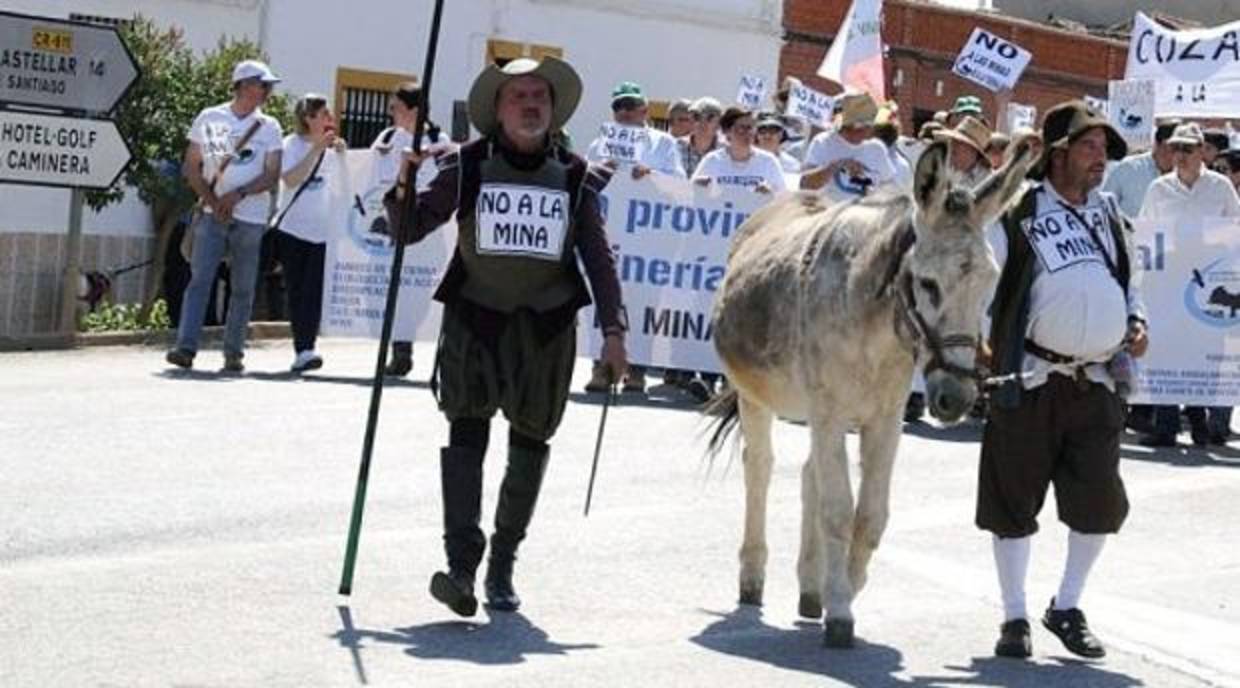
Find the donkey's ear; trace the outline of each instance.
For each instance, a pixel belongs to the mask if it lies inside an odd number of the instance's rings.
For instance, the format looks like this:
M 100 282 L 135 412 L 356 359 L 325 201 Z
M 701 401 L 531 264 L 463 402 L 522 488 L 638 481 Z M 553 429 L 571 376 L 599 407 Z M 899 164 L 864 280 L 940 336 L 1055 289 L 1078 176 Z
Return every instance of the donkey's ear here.
M 947 163 L 947 143 L 943 141 L 937 141 L 925 149 L 919 158 L 917 163 L 914 180 L 914 198 L 919 208 L 925 209 L 933 206 L 937 199 L 941 197 L 948 184 Z
M 984 227 L 989 224 L 1001 214 L 1011 200 L 1020 191 L 1021 185 L 1029 170 L 1037 160 L 1041 150 L 1041 138 L 1036 134 L 1029 134 L 1017 140 L 1012 149 L 1012 154 L 1004 166 L 990 174 L 974 191 L 974 201 L 973 218 L 977 226 Z

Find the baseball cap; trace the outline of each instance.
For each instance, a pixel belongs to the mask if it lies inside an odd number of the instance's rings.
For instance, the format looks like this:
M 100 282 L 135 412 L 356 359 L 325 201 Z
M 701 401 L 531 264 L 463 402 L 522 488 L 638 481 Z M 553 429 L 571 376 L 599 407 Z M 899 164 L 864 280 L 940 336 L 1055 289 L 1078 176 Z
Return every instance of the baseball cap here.
M 282 80 L 276 75 L 272 71 L 268 65 L 263 62 L 256 60 L 245 60 L 237 64 L 234 68 L 232 75 L 232 82 L 235 83 L 243 80 L 256 78 L 265 83 L 277 83 Z

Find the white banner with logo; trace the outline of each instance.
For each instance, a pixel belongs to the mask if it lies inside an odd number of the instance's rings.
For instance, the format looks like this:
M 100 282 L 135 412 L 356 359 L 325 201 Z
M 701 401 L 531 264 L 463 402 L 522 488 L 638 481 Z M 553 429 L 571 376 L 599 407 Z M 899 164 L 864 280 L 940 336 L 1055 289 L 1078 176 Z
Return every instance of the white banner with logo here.
M 952 72 L 996 92 L 1013 89 L 1032 57 L 1032 53 L 1017 45 L 992 34 L 980 27 L 976 27 L 955 61 Z
M 604 193 L 608 235 L 614 247 L 630 329 L 625 344 L 631 362 L 660 367 L 705 371 L 720 371 L 710 325 L 715 294 L 723 277 L 730 243 L 746 217 L 774 197 L 747 189 L 697 186 L 685 180 L 654 174 L 635 181 L 627 175 L 615 175 Z M 594 323 L 593 308 L 582 311 L 578 353 L 595 357 L 601 349 L 601 339 Z
M 1123 81 L 1110 81 L 1109 86 L 1109 119 L 1112 125 L 1126 141 L 1132 149 L 1149 149 L 1152 145 L 1155 126 L 1155 112 L 1156 84 L 1150 80 L 1127 80 Z
M 802 118 L 813 124 L 826 128 L 831 127 L 834 103 L 832 97 L 805 86 L 794 78 L 791 83 L 785 114 Z
M 1240 221 L 1222 218 L 1193 221 L 1140 220 L 1136 222 L 1137 251 L 1134 257 L 1144 268 L 1142 291 L 1150 317 L 1150 346 L 1147 355 L 1138 360 L 1138 390 L 1131 403 L 1240 406 Z
M 761 76 L 751 75 L 743 75 L 739 82 L 736 102 L 744 108 L 751 111 L 760 110 L 766 96 L 766 82 Z
M 1143 13 L 1137 12 L 1130 40 L 1125 80 L 1148 79 L 1157 83 L 1157 98 L 1155 114 L 1160 117 L 1232 117 L 1240 110 L 1240 21 L 1205 29 L 1175 31 L 1158 24 Z
M 378 339 L 381 331 L 394 250 L 387 235 L 388 225 L 382 199 L 390 186 L 379 181 L 377 158 L 381 153 L 370 150 L 350 150 L 347 154 L 347 174 L 334 174 L 330 181 L 333 210 L 326 250 L 321 335 L 371 338 Z M 446 269 L 456 243 L 456 224 L 450 222 L 416 244 L 406 248 L 393 333 L 394 341 L 437 341 L 441 306 L 430 298 Z

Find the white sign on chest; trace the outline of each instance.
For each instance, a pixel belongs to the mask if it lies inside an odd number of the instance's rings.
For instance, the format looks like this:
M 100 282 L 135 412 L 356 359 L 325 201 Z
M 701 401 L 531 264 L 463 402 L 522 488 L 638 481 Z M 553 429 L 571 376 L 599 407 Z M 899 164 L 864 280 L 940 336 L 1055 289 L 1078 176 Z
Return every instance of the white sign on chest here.
M 548 260 L 559 260 L 562 255 L 568 227 L 569 192 L 528 186 L 490 183 L 481 186 L 476 209 L 477 231 L 477 250 L 480 255 L 530 257 Z
M 1082 224 L 1081 218 L 1090 223 L 1101 241 L 1108 241 L 1109 232 L 1103 210 L 1095 205 L 1078 211 L 1080 219 L 1066 209 L 1051 210 L 1021 224 L 1026 235 L 1047 273 L 1053 273 L 1077 265 L 1091 262 L 1106 266 L 1101 250 L 1088 228 Z

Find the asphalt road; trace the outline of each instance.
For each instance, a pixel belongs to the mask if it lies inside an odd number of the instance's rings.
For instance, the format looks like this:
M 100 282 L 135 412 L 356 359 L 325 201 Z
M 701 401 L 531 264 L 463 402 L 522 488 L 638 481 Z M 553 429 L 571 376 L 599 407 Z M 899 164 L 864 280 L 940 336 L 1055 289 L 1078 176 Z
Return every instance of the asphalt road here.
M 1153 451 L 1126 445 L 1123 469 L 1134 508 L 1123 533 L 1109 542 L 1081 605 L 1111 652 L 1103 662 L 1077 661 L 1037 627 L 1033 662 L 992 658 L 1000 613 L 988 537 L 971 526 L 979 426 L 908 428 L 897 460 L 891 524 L 856 607 L 859 647 L 848 652 L 822 649 L 820 626 L 796 619 L 799 468 L 809 445 L 804 428 L 779 424 L 769 526 L 771 552 L 764 608 L 737 607 L 736 585 L 743 484 L 739 462 L 703 463 L 703 420 L 679 392 L 657 386 L 650 400 L 626 398 L 611 412 L 591 515 L 581 516 L 600 409 L 597 399 L 575 393 L 554 446 L 545 489 L 516 573 L 523 612 L 459 620 L 428 598 L 427 581 L 442 562 L 437 457 L 447 428 L 423 382 L 401 382 L 386 388 L 353 596 L 336 595 L 365 418 L 374 344 L 324 341 L 325 369 L 299 380 L 282 372 L 291 360 L 288 342 L 259 343 L 242 378 L 217 376 L 218 351 L 200 355 L 201 373 L 171 373 L 157 350 L 138 347 L 0 355 L 0 686 L 716 686 L 1191 686 L 1240 684 L 1240 449 Z M 1051 497 L 1036 541 L 1029 586 L 1030 612 L 1038 614 L 1058 583 L 1067 531 L 1055 521 Z M 505 423 L 495 422 L 484 506 L 489 520 L 503 463 Z M 432 351 L 419 345 L 414 376 L 426 379 Z

